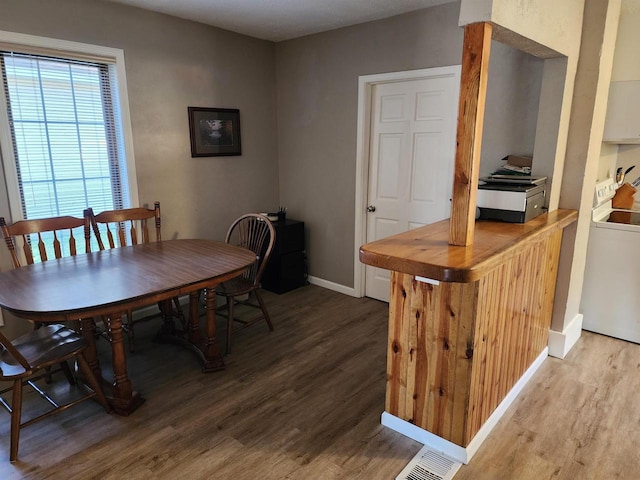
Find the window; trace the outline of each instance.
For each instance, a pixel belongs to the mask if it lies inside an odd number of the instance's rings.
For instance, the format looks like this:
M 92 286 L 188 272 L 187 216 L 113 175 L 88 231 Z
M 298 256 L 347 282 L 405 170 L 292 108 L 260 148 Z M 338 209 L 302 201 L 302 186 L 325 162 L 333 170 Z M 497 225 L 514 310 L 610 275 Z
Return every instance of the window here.
M 130 206 L 123 138 L 118 105 L 114 65 L 5 51 L 0 53 L 0 60 L 8 121 L 11 137 L 23 218 L 38 218 L 63 215 L 81 216 L 84 208 L 91 206 L 97 212 L 108 209 L 121 208 Z
M 121 49 L 4 31 L 0 32 L 0 59 L 4 65 L 0 69 L 0 84 L 0 147 L 9 206 L 0 205 L 0 214 L 15 221 L 28 217 L 71 214 L 79 217 L 87 204 L 97 212 L 104 208 L 138 207 L 138 194 L 129 109 L 124 53 Z M 10 87 L 22 95 L 30 91 L 22 103 L 15 103 Z M 12 133 L 20 128 L 23 142 L 20 146 Z M 8 86 L 11 68 L 16 82 L 14 87 Z M 70 163 L 57 165 L 62 158 Z
M 13 222 L 21 219 L 63 215 L 81 216 L 85 207 L 90 206 L 97 212 L 106 209 L 138 206 L 137 188 L 123 51 L 119 49 L 10 32 L 0 31 L 0 148 L 9 207 L 0 203 L 0 214 Z

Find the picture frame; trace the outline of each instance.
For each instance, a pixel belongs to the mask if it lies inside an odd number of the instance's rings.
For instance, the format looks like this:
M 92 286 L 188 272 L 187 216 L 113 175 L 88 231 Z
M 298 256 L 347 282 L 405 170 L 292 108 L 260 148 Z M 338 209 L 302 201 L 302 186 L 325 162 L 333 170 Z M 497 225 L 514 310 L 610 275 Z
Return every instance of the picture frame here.
M 241 155 L 240 118 L 238 109 L 193 107 L 188 107 L 191 153 L 191 157 L 227 156 Z

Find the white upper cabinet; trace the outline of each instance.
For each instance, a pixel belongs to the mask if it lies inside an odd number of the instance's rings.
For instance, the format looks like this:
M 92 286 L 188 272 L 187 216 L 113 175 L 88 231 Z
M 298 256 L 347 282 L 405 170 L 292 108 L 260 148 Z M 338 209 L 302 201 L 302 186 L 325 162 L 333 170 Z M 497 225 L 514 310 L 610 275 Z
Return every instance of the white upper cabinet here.
M 617 82 L 611 82 L 610 87 L 606 120 L 604 132 L 603 141 L 612 143 L 623 144 L 640 144 L 640 81 L 621 81 Z

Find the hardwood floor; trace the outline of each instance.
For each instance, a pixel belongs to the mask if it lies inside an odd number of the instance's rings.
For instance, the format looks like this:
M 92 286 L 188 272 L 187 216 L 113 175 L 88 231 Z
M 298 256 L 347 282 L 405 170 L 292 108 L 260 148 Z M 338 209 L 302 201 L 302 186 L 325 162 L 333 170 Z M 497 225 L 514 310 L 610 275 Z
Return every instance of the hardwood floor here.
M 537 480 L 541 479 L 584 480 L 619 479 L 638 480 L 640 474 L 640 345 L 584 331 L 582 337 L 564 360 L 549 357 L 504 416 L 469 464 L 460 469 L 454 480 L 485 480 L 502 479 Z
M 269 333 L 265 322 L 235 333 L 233 354 L 226 358 L 226 371 L 202 374 L 195 356 L 177 346 L 156 344 L 151 341 L 160 320 L 136 324 L 136 352 L 128 356 L 129 377 L 147 401 L 128 418 L 105 414 L 97 403 L 88 402 L 22 430 L 19 461 L 13 465 L 8 462 L 9 415 L 0 415 L 0 479 L 114 478 L 145 479 L 343 479 L 394 478 L 419 449 L 421 445 L 379 425 L 384 406 L 387 304 L 368 299 L 355 299 L 311 285 L 282 295 L 264 293 L 276 331 Z M 108 359 L 106 341 L 100 341 L 101 359 Z M 224 321 L 220 321 L 219 344 L 224 345 Z
M 264 292 L 276 331 L 269 333 L 265 323 L 238 332 L 224 372 L 202 374 L 194 355 L 178 347 L 151 342 L 160 320 L 141 323 L 136 330 L 136 352 L 128 357 L 129 375 L 147 401 L 128 418 L 105 414 L 97 403 L 88 402 L 25 429 L 21 434 L 20 461 L 11 465 L 8 460 L 9 416 L 0 415 L 0 479 L 203 479 L 240 480 L 393 479 L 422 446 L 380 425 L 380 415 L 384 406 L 387 305 L 370 299 L 355 299 L 312 285 L 281 295 Z M 548 359 L 472 460 L 458 472 L 455 479 L 638 479 L 640 455 L 635 447 L 640 441 L 640 403 L 635 399 L 640 385 L 640 346 L 585 332 L 581 340 L 565 360 Z M 99 342 L 103 361 L 108 358 L 106 341 Z M 28 393 L 27 405 L 37 405 L 41 401 Z M 220 341 L 224 338 L 221 320 Z

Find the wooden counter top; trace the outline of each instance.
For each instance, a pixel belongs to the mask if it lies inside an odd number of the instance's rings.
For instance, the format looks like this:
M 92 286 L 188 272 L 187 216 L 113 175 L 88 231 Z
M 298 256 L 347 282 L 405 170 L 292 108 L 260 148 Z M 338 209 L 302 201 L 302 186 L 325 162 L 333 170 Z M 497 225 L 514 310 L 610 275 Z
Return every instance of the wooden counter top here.
M 470 283 L 479 279 L 495 267 L 503 263 L 525 246 L 566 227 L 577 220 L 576 210 L 559 209 L 552 212 L 541 215 L 524 224 L 509 223 L 481 220 L 476 221 L 474 243 L 470 246 L 453 246 L 448 244 L 450 223 L 449 219 L 363 245 L 360 249 L 360 261 L 365 264 L 394 271 L 425 277 L 441 281 Z

